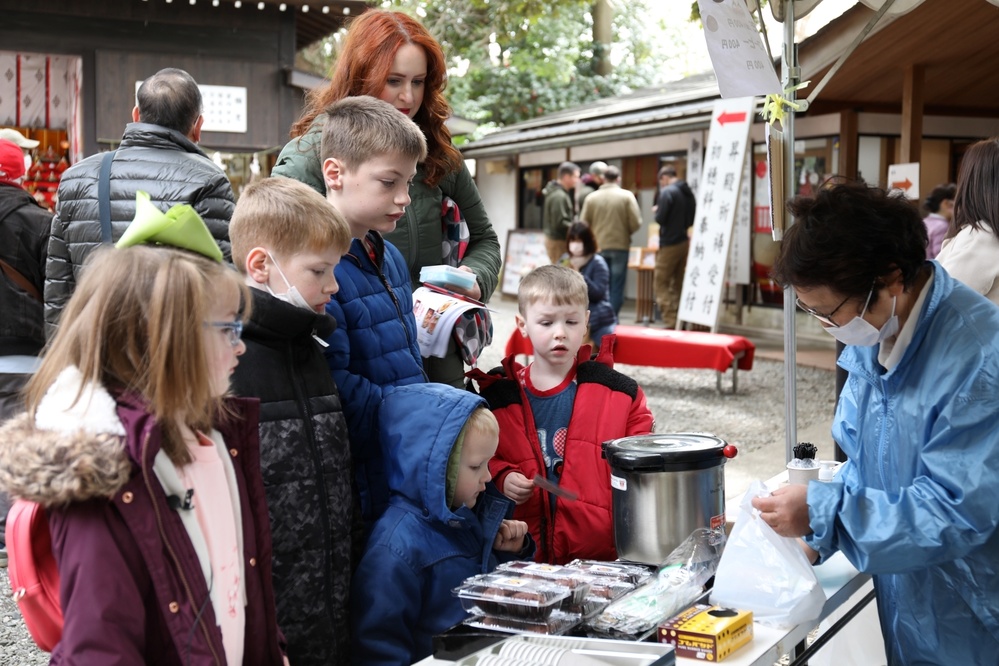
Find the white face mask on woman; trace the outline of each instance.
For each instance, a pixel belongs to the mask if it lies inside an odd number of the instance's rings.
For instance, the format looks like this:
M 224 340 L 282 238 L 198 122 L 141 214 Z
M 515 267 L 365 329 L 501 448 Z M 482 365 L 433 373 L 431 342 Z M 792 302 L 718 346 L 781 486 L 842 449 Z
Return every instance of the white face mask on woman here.
M 290 284 L 273 255 L 268 253 L 275 267 L 285 283 L 287 287 L 287 292 L 280 294 L 276 293 L 271 289 L 269 284 L 266 285 L 267 291 L 273 296 L 278 299 L 298 307 L 303 308 L 311 312 L 315 312 L 310 305 L 302 296 L 296 287 Z
M 844 344 L 856 346 L 873 346 L 898 333 L 899 327 L 899 321 L 895 312 L 897 299 L 893 296 L 892 314 L 883 326 L 879 329 L 864 319 L 863 314 L 867 312 L 873 290 L 872 286 L 872 291 L 862 313 L 843 326 L 824 328 L 828 333 Z
M 571 256 L 582 256 L 584 253 L 584 242 L 577 242 L 573 241 L 568 243 L 568 251 Z

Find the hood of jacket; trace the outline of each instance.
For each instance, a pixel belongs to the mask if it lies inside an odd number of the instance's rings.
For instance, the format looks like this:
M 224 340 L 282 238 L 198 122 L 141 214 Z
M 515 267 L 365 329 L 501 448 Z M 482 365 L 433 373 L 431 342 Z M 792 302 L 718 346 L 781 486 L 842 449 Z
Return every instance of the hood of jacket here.
M 561 184 L 556 180 L 551 180 L 543 187 L 542 194 L 546 196 L 553 192 L 561 189 L 561 190 L 565 191 Z
M 34 423 L 25 412 L 7 422 L 0 429 L 0 485 L 10 496 L 36 502 L 46 507 L 59 506 L 100 497 L 109 498 L 124 486 L 130 477 L 131 463 L 122 442 L 125 428 L 117 413 L 117 403 L 107 390 L 98 385 L 86 383 L 76 367 L 64 369 L 37 407 Z
M 336 320 L 326 312 L 316 313 L 286 302 L 260 289 L 251 288 L 251 295 L 253 303 L 251 318 L 245 324 L 247 334 L 261 342 L 278 342 L 290 339 L 308 338 L 314 335 L 324 339 L 333 333 L 337 326 Z
M 685 180 L 677 180 L 674 184 L 683 194 L 685 196 L 691 198 L 696 198 L 695 195 Z
M 0 183 L 0 221 L 15 210 L 24 206 L 34 206 L 44 211 L 45 209 L 41 207 L 32 195 L 18 185 L 7 183 Z
M 446 500 L 446 471 L 448 458 L 460 432 L 471 414 L 476 408 L 487 407 L 486 401 L 472 392 L 437 383 L 421 383 L 394 388 L 384 398 L 380 408 L 381 438 L 385 458 L 388 483 L 395 503 L 399 494 L 411 503 L 428 511 L 431 520 L 453 524 L 455 520 L 463 522 L 471 519 L 472 514 L 466 510 L 451 511 Z

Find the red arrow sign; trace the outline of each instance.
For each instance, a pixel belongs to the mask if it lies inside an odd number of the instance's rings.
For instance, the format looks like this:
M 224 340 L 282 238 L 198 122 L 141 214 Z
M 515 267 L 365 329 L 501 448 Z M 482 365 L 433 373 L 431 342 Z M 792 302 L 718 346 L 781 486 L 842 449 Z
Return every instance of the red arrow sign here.
M 746 118 L 746 113 L 744 112 L 735 113 L 727 112 L 722 112 L 717 119 L 718 123 L 723 126 L 728 122 L 744 122 Z
M 891 182 L 891 188 L 896 189 L 907 190 L 912 187 L 913 183 L 907 178 L 902 181 Z

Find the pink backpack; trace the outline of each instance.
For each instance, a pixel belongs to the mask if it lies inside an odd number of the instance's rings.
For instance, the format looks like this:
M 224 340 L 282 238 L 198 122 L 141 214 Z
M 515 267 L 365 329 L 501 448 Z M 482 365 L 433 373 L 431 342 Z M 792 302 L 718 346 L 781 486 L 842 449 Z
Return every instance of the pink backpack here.
M 24 500 L 16 500 L 8 514 L 5 535 L 5 541 L 8 552 L 8 569 L 11 588 L 28 630 L 38 647 L 50 653 L 60 639 L 63 627 L 63 617 L 60 604 L 60 578 L 51 546 L 51 539 L 45 510 L 38 504 Z

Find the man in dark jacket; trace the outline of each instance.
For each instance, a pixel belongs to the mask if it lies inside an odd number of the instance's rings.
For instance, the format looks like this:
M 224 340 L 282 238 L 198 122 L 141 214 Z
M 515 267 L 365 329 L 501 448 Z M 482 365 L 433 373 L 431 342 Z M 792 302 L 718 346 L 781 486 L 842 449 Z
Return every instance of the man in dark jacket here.
M 541 191 L 544 196 L 543 221 L 546 249 L 551 263 L 557 263 L 559 259 L 566 251 L 566 238 L 568 230 L 576 215 L 573 193 L 580 179 L 580 167 L 572 162 L 563 162 L 558 169 L 556 179 L 549 182 Z
M 36 368 L 39 354 L 44 344 L 41 292 L 47 244 L 52 215 L 20 186 L 26 172 L 22 149 L 11 141 L 0 139 L 0 381 L 0 421 L 4 421 L 22 408 L 19 393 Z M 6 566 L 7 557 L 4 545 L 4 531 L 9 503 L 5 494 L 0 493 L 0 567 Z
M 167 68 L 144 80 L 137 93 L 137 102 L 111 165 L 109 194 L 112 240 L 117 240 L 134 217 L 136 191 L 148 192 L 154 204 L 165 211 L 175 204 L 191 204 L 204 221 L 229 260 L 228 224 L 234 207 L 234 196 L 227 176 L 197 146 L 204 120 L 201 94 L 194 79 L 185 71 Z M 86 257 L 102 242 L 99 208 L 99 176 L 103 155 L 93 155 L 63 172 L 58 191 L 58 201 L 49 244 L 44 287 L 46 335 L 52 337 L 61 311 L 71 295 Z
M 689 235 L 694 222 L 696 203 L 695 196 L 685 181 L 678 178 L 675 167 L 666 164 L 659 171 L 660 194 L 655 211 L 655 220 L 660 226 L 660 241 L 655 270 L 655 295 L 665 327 L 672 328 L 676 326 L 683 280 L 689 246 Z

